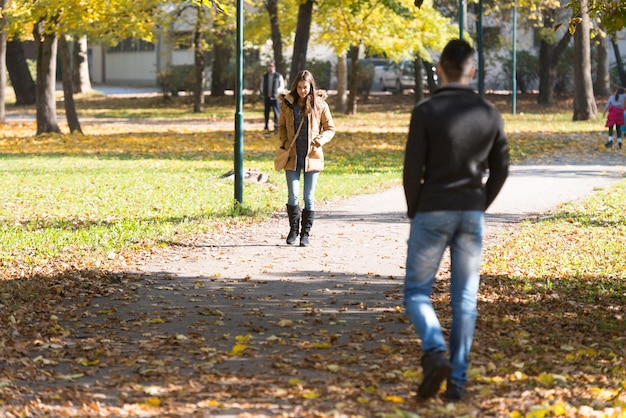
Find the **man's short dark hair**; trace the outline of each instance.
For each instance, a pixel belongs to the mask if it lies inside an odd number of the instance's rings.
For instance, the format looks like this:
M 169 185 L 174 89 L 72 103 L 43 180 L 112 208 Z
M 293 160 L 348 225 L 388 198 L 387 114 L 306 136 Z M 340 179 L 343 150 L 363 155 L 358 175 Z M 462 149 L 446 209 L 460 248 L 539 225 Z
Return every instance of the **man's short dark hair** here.
M 440 60 L 441 68 L 449 81 L 459 81 L 463 76 L 467 76 L 473 67 L 473 59 L 475 51 L 473 47 L 466 41 L 461 39 L 453 39 L 445 47 L 441 55 Z

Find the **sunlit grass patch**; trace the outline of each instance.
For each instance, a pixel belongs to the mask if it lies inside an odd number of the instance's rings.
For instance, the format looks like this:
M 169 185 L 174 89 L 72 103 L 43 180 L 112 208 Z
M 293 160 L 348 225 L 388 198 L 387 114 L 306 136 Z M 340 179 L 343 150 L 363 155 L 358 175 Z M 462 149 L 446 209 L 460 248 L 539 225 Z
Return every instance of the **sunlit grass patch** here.
M 535 279 L 552 279 L 567 280 L 592 277 L 626 278 L 626 181 L 622 181 L 613 187 L 604 191 L 599 191 L 591 197 L 583 201 L 561 205 L 558 210 L 537 221 L 528 221 L 523 224 L 497 248 L 490 248 L 486 255 L 484 274 Z
M 182 233 L 201 233 L 221 218 L 233 216 L 232 182 L 219 177 L 231 168 L 225 161 L 136 158 L 88 158 L 83 156 L 33 157 L 5 159 L 0 177 L 4 186 L 0 192 L 0 257 L 5 262 L 19 262 L 23 267 L 44 265 L 50 261 L 91 265 L 111 252 L 117 253 L 123 249 L 136 249 L 172 240 Z M 277 191 L 268 185 L 246 187 L 245 193 L 247 216 L 261 217 L 276 209 L 272 203 L 278 200 Z

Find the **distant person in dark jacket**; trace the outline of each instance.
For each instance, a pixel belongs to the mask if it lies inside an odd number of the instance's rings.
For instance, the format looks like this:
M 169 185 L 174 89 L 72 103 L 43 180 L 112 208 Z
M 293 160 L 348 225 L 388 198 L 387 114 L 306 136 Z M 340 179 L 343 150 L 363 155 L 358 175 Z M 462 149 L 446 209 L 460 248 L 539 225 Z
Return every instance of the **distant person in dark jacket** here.
M 278 129 L 279 105 L 277 98 L 279 93 L 281 93 L 284 88 L 284 79 L 282 75 L 276 71 L 274 62 L 273 62 L 268 65 L 268 70 L 262 78 L 261 82 L 260 91 L 264 98 L 264 129 L 268 131 L 269 127 L 270 110 L 273 112 L 274 131 Z
M 418 389 L 418 399 L 429 399 L 437 394 L 443 381 L 448 379 L 444 399 L 455 403 L 466 395 L 467 369 L 477 315 L 477 295 L 479 286 L 482 251 L 484 213 L 500 191 L 508 175 L 509 149 L 500 114 L 493 106 L 469 88 L 468 84 L 474 73 L 474 49 L 465 40 L 452 40 L 443 50 L 437 70 L 443 84 L 430 98 L 417 104 L 413 109 L 404 160 L 403 183 L 411 226 L 408 245 L 404 291 L 404 302 L 407 314 L 421 340 L 423 377 Z M 431 291 L 442 255 L 449 246 L 451 259 L 450 300 L 452 311 L 452 321 L 449 338 L 449 354 L 439 320 L 431 302 Z M 482 178 L 487 172 L 486 183 Z

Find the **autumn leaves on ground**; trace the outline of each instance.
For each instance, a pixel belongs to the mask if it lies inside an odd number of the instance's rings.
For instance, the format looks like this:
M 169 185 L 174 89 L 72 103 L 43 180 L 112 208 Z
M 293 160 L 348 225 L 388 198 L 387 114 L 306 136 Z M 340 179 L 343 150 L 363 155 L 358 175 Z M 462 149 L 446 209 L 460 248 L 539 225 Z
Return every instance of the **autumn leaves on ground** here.
M 245 165 L 268 173 L 268 183 L 245 185 L 244 207 L 233 207 L 231 182 L 219 178 L 232 168 L 232 129 L 228 128 L 229 101 L 207 106 L 206 119 L 187 113 L 188 103 L 161 104 L 157 98 L 113 101 L 103 97 L 84 97 L 82 103 L 85 136 L 34 136 L 34 122 L 8 122 L 0 133 L 1 183 L 0 202 L 0 318 L 5 326 L 0 329 L 0 415 L 11 417 L 112 416 L 205 417 L 227 412 L 243 416 L 484 417 L 626 417 L 626 326 L 624 320 L 626 297 L 626 180 L 583 201 L 565 205 L 542 218 L 515 225 L 487 244 L 474 351 L 471 358 L 470 399 L 454 406 L 435 399 L 419 405 L 415 400 L 416 384 L 422 379 L 417 350 L 419 343 L 403 312 L 401 296 L 402 277 L 342 276 L 340 271 L 321 282 L 302 279 L 286 281 L 284 293 L 274 294 L 268 282 L 215 275 L 182 283 L 131 274 L 129 268 L 144 257 L 161 257 L 161 247 L 192 241 L 196 237 L 245 232 L 282 209 L 285 191 L 281 175 L 270 170 L 275 141 L 258 129 L 245 131 Z M 339 133 L 328 149 L 329 166 L 319 187 L 318 199 L 329 201 L 398 185 L 411 97 L 381 96 L 362 104 L 356 117 L 337 116 Z M 562 105 L 559 110 L 537 107 L 532 96 L 518 105 L 520 115 L 505 114 L 514 163 L 561 161 L 625 165 L 624 151 L 603 149 L 603 122 L 573 123 Z M 434 296 L 438 310 L 447 311 L 445 267 Z M 261 105 L 248 102 L 247 121 L 261 117 Z M 494 99 L 506 114 L 507 102 Z

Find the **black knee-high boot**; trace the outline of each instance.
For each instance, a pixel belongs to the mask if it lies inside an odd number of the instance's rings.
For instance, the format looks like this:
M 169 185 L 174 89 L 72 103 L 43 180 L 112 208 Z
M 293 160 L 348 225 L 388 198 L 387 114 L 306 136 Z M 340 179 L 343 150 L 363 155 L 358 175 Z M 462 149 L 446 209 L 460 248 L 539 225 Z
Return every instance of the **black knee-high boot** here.
M 302 223 L 300 237 L 300 246 L 305 247 L 309 245 L 309 235 L 314 219 L 315 215 L 315 211 L 310 211 L 307 209 L 303 209 L 302 214 Z
M 287 209 L 290 227 L 290 229 L 286 241 L 287 244 L 293 244 L 298 236 L 299 232 L 300 220 L 300 208 L 297 204 L 295 206 L 287 204 Z

